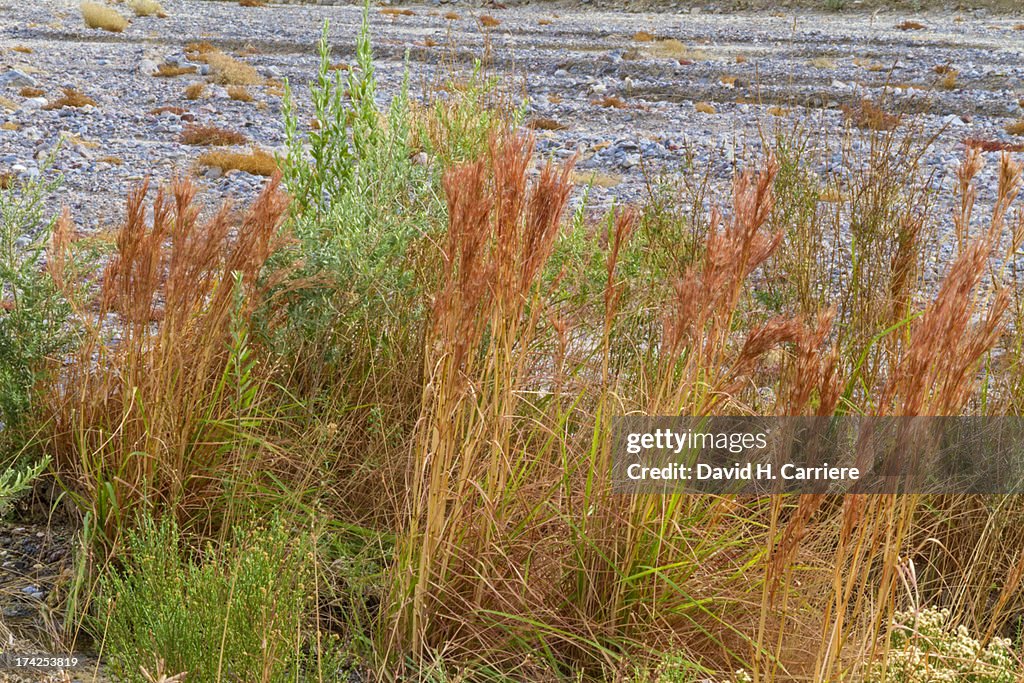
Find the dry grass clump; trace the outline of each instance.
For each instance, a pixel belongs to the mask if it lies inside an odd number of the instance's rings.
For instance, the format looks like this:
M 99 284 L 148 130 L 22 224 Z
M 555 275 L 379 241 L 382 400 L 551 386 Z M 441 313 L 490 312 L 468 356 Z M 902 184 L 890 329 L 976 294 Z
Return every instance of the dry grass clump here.
M 210 151 L 203 154 L 197 159 L 197 164 L 202 167 L 217 167 L 225 172 L 236 170 L 256 175 L 267 176 L 272 176 L 278 169 L 276 161 L 272 155 L 254 146 L 249 152 Z
M 478 20 L 481 25 L 486 28 L 493 28 L 499 26 L 501 23 L 501 21 L 494 17 L 490 15 L 484 15 L 479 16 Z
M 43 89 L 35 87 L 29 86 L 23 86 L 19 91 L 19 95 L 23 97 L 29 98 L 33 98 L 42 96 L 46 93 Z
M 445 20 L 453 21 L 457 21 L 461 19 L 461 16 L 455 12 L 449 11 L 442 15 Z
M 165 9 L 155 0 L 128 0 L 127 5 L 136 15 L 141 17 L 148 16 L 155 16 L 159 18 L 166 18 L 168 15 Z
M 6 190 L 13 186 L 15 179 L 15 177 L 13 173 L 9 171 L 0 172 L 0 190 Z
M 904 31 L 915 30 L 922 30 L 926 28 L 926 26 L 919 22 L 911 20 L 906 20 L 901 23 L 895 26 L 896 29 Z
M 123 32 L 129 25 L 129 21 L 115 10 L 104 5 L 86 0 L 81 3 L 81 11 L 84 22 L 88 28 L 101 29 L 112 32 Z
M 815 68 L 824 69 L 835 69 L 837 65 L 835 60 L 833 58 L 826 56 L 819 56 L 809 60 L 809 64 Z
M 623 109 L 628 107 L 628 104 L 620 97 L 614 95 L 609 95 L 591 102 L 598 106 L 608 108 Z
M 254 97 L 246 87 L 241 85 L 232 85 L 227 87 L 227 91 L 230 99 L 243 102 L 253 102 Z
M 257 8 L 261 7 L 265 7 L 267 3 L 263 0 L 239 0 L 238 5 L 244 7 L 253 7 Z
M 178 66 L 165 63 L 163 63 L 158 66 L 157 71 L 152 75 L 155 77 L 170 78 L 188 74 L 193 74 L 197 73 L 197 68 L 194 66 Z
M 381 9 L 380 12 L 383 15 L 392 17 L 405 16 L 415 16 L 415 11 L 407 8 L 399 8 L 387 7 Z
M 896 128 L 900 122 L 900 116 L 887 112 L 870 100 L 864 98 L 858 106 L 854 107 L 844 106 L 843 111 L 846 118 L 859 128 L 875 131 L 890 131 Z
M 553 20 L 543 18 L 538 20 L 538 25 L 543 26 L 551 25 L 553 22 Z
M 1022 31 L 1024 31 L 1024 23 L 1020 23 L 1013 26 L 1013 30 Z
M 964 144 L 967 149 L 977 149 L 986 152 L 1004 151 L 1009 152 L 1020 152 L 1024 151 L 1024 143 L 1012 143 L 1003 141 L 974 138 L 968 138 L 964 140 Z
M 741 53 L 735 56 L 735 63 L 740 64 L 747 63 L 749 59 L 746 55 Z
M 604 173 L 597 171 L 583 171 L 575 170 L 571 176 L 575 185 L 599 187 L 606 189 L 618 186 L 622 181 L 622 177 L 614 174 Z
M 12 121 L 7 121 L 0 125 L 0 130 L 11 131 L 15 131 L 20 130 L 21 126 L 19 123 Z
M 866 69 L 866 70 L 875 72 L 884 70 L 886 67 L 882 63 L 872 59 L 860 57 L 853 58 L 853 64 L 858 67 Z
M 535 130 L 546 130 L 550 131 L 567 129 L 569 127 L 559 122 L 554 119 L 545 117 L 533 117 L 525 123 L 526 127 Z
M 193 83 L 186 87 L 184 94 L 185 98 L 189 100 L 197 100 L 204 95 L 206 84 L 201 82 Z
M 689 48 L 683 43 L 676 39 L 670 38 L 668 39 L 656 40 L 650 43 L 645 49 L 653 56 L 659 58 L 663 58 L 692 61 L 706 59 L 707 55 L 702 51 Z
M 202 55 L 213 52 L 219 52 L 219 49 L 215 46 L 207 41 L 200 41 L 187 43 L 184 48 L 186 55 L 193 59 L 200 55 Z
M 33 49 L 29 47 L 22 45 L 17 45 L 12 48 L 13 51 L 25 54 L 33 54 Z
M 951 69 L 940 76 L 936 84 L 940 89 L 947 90 L 953 90 L 957 88 L 958 84 L 958 73 L 955 69 Z
M 165 112 L 169 112 L 179 116 L 187 112 L 187 110 L 178 106 L 164 105 L 150 110 L 148 113 L 155 116 Z
M 640 30 L 633 35 L 633 40 L 637 42 L 651 42 L 655 40 L 655 35 L 649 32 Z
M 705 101 L 696 102 L 694 106 L 696 111 L 700 113 L 707 114 L 716 114 L 717 112 L 714 106 L 710 103 Z
M 97 159 L 97 163 L 106 163 L 115 166 L 119 166 L 123 165 L 124 161 L 122 158 L 116 156 L 108 155 L 109 156 L 104 156 Z
M 552 93 L 547 96 L 548 103 L 553 104 L 562 104 L 563 100 L 562 96 L 557 93 Z
M 788 114 L 788 109 L 776 105 L 774 105 L 767 108 L 766 111 L 768 115 L 780 117 L 784 116 Z
M 81 108 L 89 105 L 98 106 L 95 100 L 73 88 L 62 88 L 63 96 L 43 106 L 43 109 L 50 110 L 68 107 Z
M 252 66 L 218 50 L 200 53 L 197 59 L 206 63 L 210 66 L 210 80 L 221 85 L 259 85 L 265 81 Z
M 733 75 L 722 75 L 719 80 L 721 84 L 727 86 L 731 87 L 735 87 L 740 77 Z
M 429 48 L 436 47 L 440 44 L 435 40 L 428 37 L 423 40 L 421 44 L 424 47 Z
M 1006 128 L 1006 132 L 1012 135 L 1024 135 L 1024 119 L 1022 119 L 1017 121 L 1007 124 Z
M 328 68 L 329 71 L 348 71 L 352 68 L 348 64 L 343 62 L 339 62 L 331 65 Z
M 248 140 L 245 135 L 233 130 L 223 128 L 215 125 L 195 124 L 186 127 L 179 136 L 179 141 L 186 145 L 201 146 L 225 146 L 245 144 Z
M 18 109 L 19 105 L 17 103 L 10 99 L 1 95 L 0 96 L 0 108 L 2 108 L 13 111 Z

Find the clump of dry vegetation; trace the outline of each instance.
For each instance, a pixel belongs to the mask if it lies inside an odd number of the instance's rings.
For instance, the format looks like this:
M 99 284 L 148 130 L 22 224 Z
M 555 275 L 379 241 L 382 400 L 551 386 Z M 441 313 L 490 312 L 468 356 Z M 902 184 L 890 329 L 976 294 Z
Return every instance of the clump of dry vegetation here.
M 189 85 L 185 88 L 184 95 L 187 100 L 197 100 L 203 96 L 206 88 L 206 84 L 201 82 L 197 82 Z
M 774 106 L 770 106 L 766 109 L 766 113 L 771 116 L 781 117 L 786 116 L 789 112 L 789 110 L 783 107 L 776 105 L 772 105 Z
M 542 18 L 537 21 L 538 25 L 543 26 L 547 26 L 552 24 L 554 22 L 550 19 Z
M 212 52 L 217 52 L 220 50 L 208 41 L 188 42 L 184 47 L 184 51 L 191 59 L 195 59 L 198 56 Z
M 166 112 L 172 113 L 179 116 L 187 112 L 186 109 L 178 106 L 168 105 L 164 105 L 159 107 L 149 110 L 148 114 L 156 116 Z
M 203 154 L 197 159 L 197 163 L 200 167 L 219 168 L 224 172 L 236 170 L 255 175 L 272 176 L 278 169 L 276 160 L 271 154 L 254 146 L 249 152 L 210 151 Z
M 265 82 L 253 66 L 215 49 L 198 53 L 196 59 L 206 63 L 210 66 L 210 81 L 222 85 L 259 85 Z
M 714 106 L 709 102 L 703 101 L 694 103 L 695 110 L 700 113 L 707 114 L 716 114 L 716 110 Z
M 62 88 L 62 96 L 55 100 L 44 105 L 43 109 L 51 110 L 66 107 L 80 108 L 87 106 L 98 106 L 98 103 L 92 98 L 73 88 Z
M 749 58 L 748 59 L 747 55 L 741 53 L 735 56 L 735 63 L 740 64 L 747 63 Z
M 0 95 L 0 107 L 9 110 L 13 111 L 19 108 L 18 104 L 12 100 L 4 96 Z
M 166 63 L 162 63 L 158 67 L 156 71 L 153 75 L 154 77 L 171 78 L 183 75 L 197 73 L 197 68 L 194 66 L 179 66 Z
M 683 43 L 677 39 L 671 38 L 666 39 L 657 39 L 647 44 L 644 49 L 652 56 L 662 58 L 693 61 L 706 59 L 707 55 L 703 51 L 689 48 Z
M 620 97 L 616 95 L 608 95 L 591 102 L 598 106 L 608 108 L 623 109 L 628 107 L 628 104 Z
M 1024 151 L 1024 143 L 1014 143 L 1002 141 L 977 138 L 968 138 L 964 140 L 964 144 L 967 149 L 977 149 L 984 152 L 993 152 L 997 151 L 1014 152 L 1020 152 Z
M 179 139 L 183 144 L 197 146 L 225 146 L 245 144 L 248 140 L 246 136 L 236 131 L 209 124 L 193 124 L 186 127 L 180 134 Z
M 448 11 L 442 15 L 445 20 L 452 21 L 457 21 L 461 19 L 461 17 L 457 12 Z
M 15 180 L 15 176 L 12 172 L 8 171 L 2 171 L 0 174 L 0 190 L 5 190 L 10 189 L 13 185 Z
M 83 19 L 88 28 L 100 29 L 112 32 L 122 32 L 129 26 L 129 22 L 126 18 L 111 7 L 87 0 L 83 0 L 80 7 Z
M 254 98 L 250 91 L 245 86 L 239 85 L 229 85 L 227 88 L 229 98 L 236 101 L 247 102 L 252 102 Z
M 881 107 L 868 99 L 863 99 L 856 107 L 844 106 L 843 111 L 846 118 L 856 127 L 873 131 L 890 131 L 896 128 L 900 122 L 900 116 L 887 112 Z
M 1006 132 L 1012 135 L 1024 135 L 1024 119 L 1023 119 L 1010 123 L 1006 125 Z
M 926 28 L 925 24 L 916 21 L 910 20 L 906 20 L 895 26 L 896 29 L 904 31 L 917 30 L 922 30 Z
M 941 75 L 938 79 L 936 84 L 938 88 L 945 90 L 955 90 L 958 86 L 958 72 L 954 69 L 950 69 Z
M 486 28 L 493 28 L 499 26 L 501 23 L 501 21 L 494 17 L 490 15 L 485 14 L 478 17 L 478 20 L 481 25 Z
M 830 70 L 835 69 L 837 65 L 835 59 L 831 57 L 822 55 L 812 58 L 809 62 L 810 65 L 820 69 L 826 69 Z
M 649 32 L 641 30 L 636 32 L 633 36 L 633 40 L 637 42 L 651 42 L 655 40 L 656 36 Z
M 154 16 L 165 19 L 168 15 L 166 11 L 157 0 L 128 0 L 127 3 L 129 8 L 139 17 Z
M 17 45 L 12 48 L 13 51 L 25 54 L 32 54 L 33 52 L 32 48 L 22 45 Z
M 400 16 L 415 16 L 416 12 L 408 8 L 385 7 L 380 10 L 380 14 L 394 18 Z
M 244 7 L 252 7 L 256 8 L 265 7 L 267 3 L 263 0 L 239 0 L 238 5 Z
M 19 91 L 19 95 L 23 97 L 30 98 L 40 97 L 44 95 L 45 91 L 41 88 L 30 86 L 23 86 Z
M 533 117 L 526 122 L 526 127 L 535 130 L 546 130 L 550 131 L 559 130 L 564 130 L 569 127 L 552 118 L 544 117 Z
M 15 131 L 20 130 L 21 126 L 19 123 L 12 121 L 7 121 L 0 125 L 0 130 L 11 131 Z

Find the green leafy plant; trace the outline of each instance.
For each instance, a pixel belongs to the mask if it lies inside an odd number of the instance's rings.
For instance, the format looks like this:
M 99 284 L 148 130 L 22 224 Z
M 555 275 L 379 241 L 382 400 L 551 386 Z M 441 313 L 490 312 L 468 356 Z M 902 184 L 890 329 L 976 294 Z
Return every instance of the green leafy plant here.
M 95 617 L 87 622 L 96 639 L 103 642 L 106 661 L 116 675 L 126 681 L 141 681 L 140 669 L 154 670 L 162 660 L 168 672 L 188 672 L 188 680 L 207 681 L 293 681 L 300 662 L 299 652 L 310 608 L 313 578 L 313 542 L 308 533 L 296 533 L 276 517 L 263 525 L 248 525 L 237 528 L 230 539 L 220 547 L 191 548 L 169 517 L 158 523 L 146 517 L 126 537 L 123 569 L 110 568 L 100 579 Z
M 16 426 L 29 408 L 32 388 L 41 375 L 47 359 L 66 351 L 71 344 L 72 336 L 68 321 L 70 307 L 54 281 L 49 267 L 43 267 L 57 221 L 56 217 L 46 218 L 44 204 L 45 197 L 60 185 L 59 179 L 50 180 L 40 177 L 15 181 L 11 187 L 0 191 L 0 423 L 10 429 Z

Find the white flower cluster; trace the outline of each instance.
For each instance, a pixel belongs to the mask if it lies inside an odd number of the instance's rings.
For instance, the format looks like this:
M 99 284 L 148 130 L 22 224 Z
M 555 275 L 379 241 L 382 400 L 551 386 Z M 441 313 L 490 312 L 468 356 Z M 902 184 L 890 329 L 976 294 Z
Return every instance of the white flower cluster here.
M 970 680 L 974 683 L 1015 683 L 1022 671 L 1012 652 L 1012 644 L 1009 638 L 994 638 L 985 646 L 962 625 L 954 627 L 950 622 L 951 612 L 947 609 L 924 608 L 919 610 L 895 613 L 889 651 L 886 659 L 873 667 L 869 681 L 885 681 L 893 683 L 957 683 Z

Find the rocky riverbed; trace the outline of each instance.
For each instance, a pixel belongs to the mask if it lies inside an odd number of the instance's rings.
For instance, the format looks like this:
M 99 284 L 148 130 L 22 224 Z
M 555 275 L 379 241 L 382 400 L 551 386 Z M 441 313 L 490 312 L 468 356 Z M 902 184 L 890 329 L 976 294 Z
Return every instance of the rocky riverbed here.
M 861 135 L 841 136 L 846 119 L 842 110 L 868 96 L 906 114 L 924 135 L 939 135 L 923 161 L 936 187 L 950 187 L 965 138 L 1024 143 L 1005 131 L 1005 125 L 1024 116 L 1024 19 L 978 12 L 907 15 L 903 13 L 817 14 L 799 10 L 752 14 L 711 13 L 689 9 L 650 14 L 559 8 L 542 4 L 500 9 L 436 2 L 399 12 L 375 6 L 370 15 L 382 98 L 399 88 L 406 53 L 415 95 L 441 83 L 455 61 L 481 57 L 528 101 L 528 120 L 537 121 L 540 153 L 562 159 L 578 153 L 581 183 L 594 179 L 591 202 L 640 201 L 651 178 L 687 168 L 725 183 L 742 160 L 758 157 L 763 135 L 799 126 L 824 133 L 813 142 L 821 171 L 835 170 L 866 144 Z M 168 17 L 136 17 L 122 34 L 86 28 L 76 2 L 0 0 L 0 171 L 30 177 L 63 136 L 54 166 L 65 179 L 53 202 L 69 206 L 79 227 L 89 232 L 118 223 L 127 190 L 149 175 L 160 181 L 176 172 L 199 173 L 209 195 L 248 198 L 264 180 L 248 173 L 195 168 L 202 149 L 181 144 L 178 136 L 189 123 L 214 124 L 236 130 L 265 149 L 278 149 L 283 141 L 280 83 L 286 78 L 295 90 L 302 118 L 309 112 L 307 83 L 316 69 L 315 45 L 324 19 L 330 19 L 330 37 L 338 62 L 351 62 L 362 9 L 357 6 L 277 5 L 244 8 L 233 2 L 164 1 Z M 186 86 L 202 80 L 202 72 L 167 78 L 152 75 L 163 65 L 190 66 L 183 47 L 192 41 L 207 41 L 251 65 L 272 84 L 248 87 L 253 101 L 234 100 L 223 86 L 209 85 L 198 99 L 186 99 Z M 73 88 L 96 101 L 94 106 L 50 108 L 64 88 Z M 981 177 L 983 202 L 994 191 L 995 163 Z

